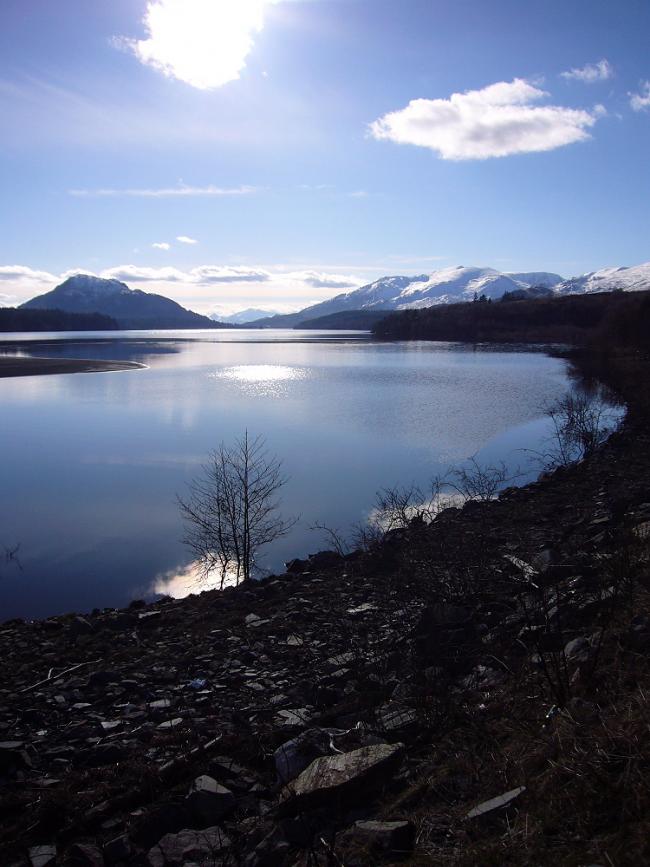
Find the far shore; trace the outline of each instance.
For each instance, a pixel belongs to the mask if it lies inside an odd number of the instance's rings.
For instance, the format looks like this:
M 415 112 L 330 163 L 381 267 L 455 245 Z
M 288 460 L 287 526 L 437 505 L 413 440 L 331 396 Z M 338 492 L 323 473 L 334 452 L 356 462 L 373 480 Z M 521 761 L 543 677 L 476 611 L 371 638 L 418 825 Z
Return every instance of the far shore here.
M 54 374 L 116 371 L 145 368 L 147 366 L 137 362 L 82 359 L 64 359 L 3 356 L 0 355 L 0 378 Z

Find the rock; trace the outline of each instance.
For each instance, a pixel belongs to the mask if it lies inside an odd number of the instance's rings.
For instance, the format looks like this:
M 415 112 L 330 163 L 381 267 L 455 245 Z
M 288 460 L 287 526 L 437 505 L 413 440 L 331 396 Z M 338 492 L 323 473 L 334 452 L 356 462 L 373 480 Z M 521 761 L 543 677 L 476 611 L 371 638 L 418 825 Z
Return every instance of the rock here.
M 149 611 L 138 613 L 137 624 L 139 628 L 154 628 L 160 625 L 162 618 L 162 612 L 158 610 Z
M 417 713 L 413 708 L 393 703 L 389 703 L 379 708 L 377 716 L 378 723 L 381 730 L 388 733 L 403 730 L 416 725 L 417 721 Z
M 81 616 L 76 616 L 69 624 L 69 630 L 72 635 L 76 636 L 90 634 L 94 632 L 94 627 L 87 619 Z
M 289 574 L 301 574 L 305 572 L 309 567 L 308 561 L 295 558 L 286 563 L 285 566 L 286 572 Z
M 350 752 L 318 758 L 301 773 L 298 778 L 283 790 L 281 799 L 287 811 L 306 809 L 334 802 L 353 793 L 362 787 L 366 796 L 374 788 L 379 786 L 390 778 L 401 762 L 404 750 L 404 744 L 378 744 L 359 748 Z
M 147 863 L 152 867 L 181 867 L 189 862 L 195 862 L 200 865 L 207 865 L 218 864 L 216 856 L 231 845 L 230 841 L 219 827 L 213 826 L 200 831 L 186 829 L 176 834 L 167 834 L 147 853 Z
M 311 568 L 317 569 L 327 569 L 336 566 L 341 562 L 342 558 L 340 554 L 333 550 L 323 550 L 309 556 L 309 563 Z
M 186 804 L 169 803 L 156 806 L 147 812 L 136 816 L 131 826 L 130 837 L 138 846 L 149 849 L 167 833 L 177 833 L 190 824 L 190 816 Z
M 223 818 L 234 809 L 236 801 L 234 794 L 228 789 L 220 785 L 214 778 L 203 774 L 195 779 L 186 800 L 189 810 L 198 821 L 207 825 L 213 824 Z
M 278 747 L 274 754 L 275 766 L 280 782 L 285 784 L 294 779 L 316 759 L 329 754 L 330 750 L 330 735 L 322 729 L 311 728 L 297 737 L 290 740 Z
M 68 856 L 71 867 L 104 867 L 105 862 L 104 857 L 98 846 L 90 843 L 76 843 L 69 849 Z
M 567 660 L 575 659 L 578 661 L 586 661 L 588 658 L 590 650 L 590 642 L 584 637 L 578 637 L 567 643 L 564 648 L 564 654 Z
M 471 819 L 482 817 L 493 812 L 508 808 L 527 788 L 522 786 L 509 791 L 503 794 L 482 803 L 468 812 L 466 818 Z
M 0 742 L 0 772 L 25 769 L 30 768 L 32 763 L 27 752 L 23 748 L 25 743 L 18 741 L 8 741 L 4 742 Z
M 353 826 L 345 831 L 337 841 L 343 849 L 358 847 L 368 849 L 373 853 L 381 852 L 392 855 L 406 854 L 412 850 L 415 838 L 415 828 L 411 822 L 405 821 L 384 822 L 380 821 L 357 821 Z
M 129 862 L 132 852 L 132 847 L 126 835 L 121 835 L 107 843 L 104 847 L 104 858 L 109 865 L 121 862 Z
M 48 865 L 55 865 L 57 854 L 56 846 L 53 844 L 44 844 L 31 847 L 29 850 L 29 856 L 31 867 L 48 867 Z

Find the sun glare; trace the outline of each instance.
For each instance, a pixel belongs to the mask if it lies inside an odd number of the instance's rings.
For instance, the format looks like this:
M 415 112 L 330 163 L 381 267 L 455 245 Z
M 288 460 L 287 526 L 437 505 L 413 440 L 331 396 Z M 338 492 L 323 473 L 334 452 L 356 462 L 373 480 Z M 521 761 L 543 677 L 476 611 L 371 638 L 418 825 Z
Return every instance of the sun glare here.
M 178 79 L 198 89 L 206 90 L 218 87 L 239 77 L 253 44 L 255 34 L 262 29 L 265 8 L 274 0 L 152 0 L 147 7 L 144 22 L 149 37 L 129 43 L 137 57 L 144 63 L 158 69 L 168 76 Z

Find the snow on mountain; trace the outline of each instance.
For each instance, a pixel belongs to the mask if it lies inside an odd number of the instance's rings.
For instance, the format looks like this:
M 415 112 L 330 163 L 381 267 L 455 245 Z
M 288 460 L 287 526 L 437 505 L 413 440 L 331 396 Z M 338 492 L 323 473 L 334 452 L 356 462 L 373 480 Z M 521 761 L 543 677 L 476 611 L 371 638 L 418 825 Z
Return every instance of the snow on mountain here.
M 288 316 L 278 316 L 257 320 L 255 324 L 261 327 L 293 327 L 301 322 L 339 312 L 355 310 L 404 310 L 462 301 L 471 301 L 474 297 L 484 295 L 489 298 L 499 298 L 506 292 L 518 290 L 541 284 L 550 288 L 562 282 L 561 275 L 544 272 L 508 274 L 489 268 L 457 266 L 438 270 L 432 273 L 413 276 L 387 276 L 360 288 L 352 290 Z
M 77 274 L 67 279 L 53 290 L 33 298 L 20 306 L 26 309 L 54 309 L 75 313 L 102 313 L 115 319 L 121 328 L 130 329 L 219 327 L 206 317 L 184 308 L 174 301 L 163 296 L 138 290 L 132 290 L 125 284 L 117 280 L 100 278 L 91 275 Z
M 246 309 L 227 315 L 216 312 L 209 315 L 210 320 L 231 324 L 245 324 L 261 318 L 275 315 L 279 312 L 271 309 L 247 308 Z
M 559 293 L 567 294 L 592 293 L 620 289 L 627 291 L 638 291 L 650 289 L 650 262 L 628 267 L 606 268 L 563 281 L 556 289 Z

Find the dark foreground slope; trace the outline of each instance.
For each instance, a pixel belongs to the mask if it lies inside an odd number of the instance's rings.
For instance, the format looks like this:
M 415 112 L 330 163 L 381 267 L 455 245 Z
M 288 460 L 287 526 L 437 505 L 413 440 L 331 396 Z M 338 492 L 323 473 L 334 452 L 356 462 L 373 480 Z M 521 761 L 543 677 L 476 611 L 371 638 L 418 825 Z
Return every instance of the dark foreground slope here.
M 291 572 L 241 589 L 115 610 L 0 626 L 3 671 L 0 696 L 0 847 L 7 864 L 29 864 L 29 850 L 40 844 L 63 864 L 358 865 L 389 863 L 420 865 L 638 865 L 650 862 L 650 670 L 650 439 L 648 402 L 634 385 L 648 375 L 647 362 L 633 354 L 615 358 L 592 359 L 592 374 L 602 374 L 633 406 L 626 426 L 584 464 L 550 474 L 531 486 L 505 492 L 499 500 L 445 511 L 430 525 L 414 524 L 390 535 L 376 549 L 342 558 L 333 554 L 294 564 Z

